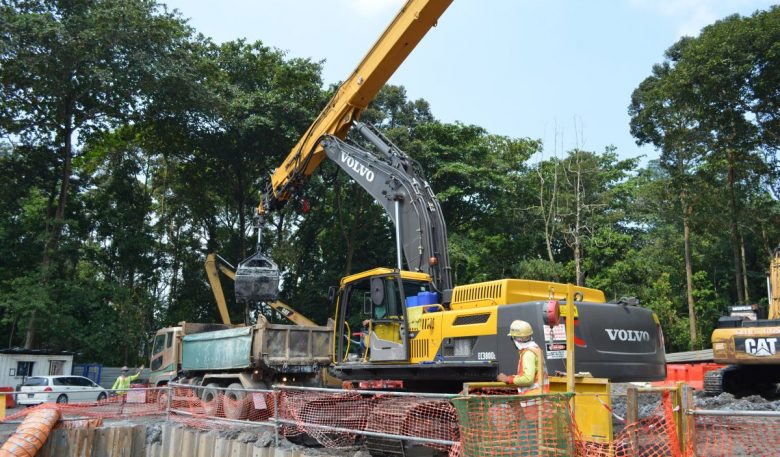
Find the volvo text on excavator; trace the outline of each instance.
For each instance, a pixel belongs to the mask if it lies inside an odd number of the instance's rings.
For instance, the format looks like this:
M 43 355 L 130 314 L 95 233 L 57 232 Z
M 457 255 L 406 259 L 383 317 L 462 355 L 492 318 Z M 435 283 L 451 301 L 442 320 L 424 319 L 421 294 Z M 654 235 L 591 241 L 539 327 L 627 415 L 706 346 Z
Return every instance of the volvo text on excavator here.
M 566 285 L 552 282 L 506 279 L 456 286 L 452 283 L 445 220 L 438 201 L 420 166 L 375 128 L 357 121 L 359 116 L 386 81 L 451 3 L 447 0 L 409 0 L 347 80 L 343 84 L 272 176 L 258 207 L 259 219 L 280 208 L 298 192 L 326 157 L 334 162 L 384 207 L 394 225 L 397 265 L 349 275 L 329 294 L 335 307 L 331 373 L 345 381 L 391 380 L 409 390 L 459 391 L 463 382 L 493 380 L 498 372 L 509 372 L 517 365 L 517 351 L 505 341 L 508 327 L 515 318 L 531 322 L 537 342 L 544 350 L 550 371 L 565 370 L 566 337 L 563 325 L 558 322 L 560 301 L 565 297 Z M 575 370 L 616 381 L 651 381 L 665 378 L 665 362 L 662 332 L 656 316 L 647 309 L 626 303 L 607 303 L 602 291 L 584 287 L 575 287 L 575 315 L 561 317 L 575 320 Z M 275 264 L 260 251 L 239 265 L 236 274 L 237 290 L 240 276 L 247 285 L 238 299 L 259 301 L 272 299 L 267 288 Z M 350 337 L 367 321 L 368 326 L 359 345 Z M 343 141 L 351 127 L 361 140 L 349 142 Z M 258 271 L 243 267 L 257 261 L 265 262 Z

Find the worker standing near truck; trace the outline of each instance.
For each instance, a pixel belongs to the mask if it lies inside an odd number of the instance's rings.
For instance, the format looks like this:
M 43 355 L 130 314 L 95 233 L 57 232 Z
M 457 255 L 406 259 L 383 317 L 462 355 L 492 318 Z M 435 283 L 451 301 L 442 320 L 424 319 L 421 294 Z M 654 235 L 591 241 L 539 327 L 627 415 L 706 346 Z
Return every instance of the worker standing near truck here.
M 122 396 L 123 400 L 126 393 L 130 386 L 130 383 L 135 380 L 138 379 L 141 373 L 144 368 L 144 365 L 141 365 L 136 374 L 128 376 L 129 369 L 126 365 L 121 368 L 121 373 L 114 383 L 112 389 L 116 395 Z
M 533 329 L 528 322 L 521 320 L 515 320 L 511 323 L 508 335 L 519 352 L 517 374 L 508 376 L 501 372 L 497 377 L 498 381 L 517 386 L 519 395 L 535 396 L 549 392 L 549 380 L 543 355 L 541 349 L 532 339 Z M 504 417 L 509 413 L 507 418 L 514 429 L 518 431 L 519 446 L 522 451 L 534 456 L 538 447 L 539 428 L 543 423 L 539 408 L 544 406 L 540 399 L 536 398 L 531 400 L 519 402 L 519 411 L 514 408 L 512 412 L 503 411 Z M 494 417 L 498 417 L 494 412 Z

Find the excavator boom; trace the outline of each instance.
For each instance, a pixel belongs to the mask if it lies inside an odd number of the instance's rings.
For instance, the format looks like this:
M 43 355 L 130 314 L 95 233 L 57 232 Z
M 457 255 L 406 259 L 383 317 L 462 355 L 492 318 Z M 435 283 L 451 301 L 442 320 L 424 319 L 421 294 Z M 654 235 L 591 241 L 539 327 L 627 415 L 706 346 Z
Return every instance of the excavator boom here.
M 281 209 L 305 183 L 326 156 L 321 140 L 327 135 L 340 139 L 344 139 L 353 123 L 424 36 L 436 23 L 453 0 L 408 0 L 384 32 L 368 52 L 350 76 L 341 85 L 328 103 L 292 149 L 281 165 L 274 171 L 257 208 L 257 224 L 261 225 L 267 212 Z M 258 251 L 238 264 L 235 280 L 237 302 L 272 302 L 277 296 L 280 277 L 277 265 L 261 251 L 258 242 Z
M 231 325 L 231 322 L 225 298 L 219 278 L 219 270 L 231 279 L 235 281 L 235 274 L 231 265 L 213 253 L 209 253 L 206 258 L 205 264 L 205 268 L 210 285 L 212 289 L 223 324 Z
M 431 27 L 435 25 L 452 0 L 409 0 L 404 6 L 346 81 L 340 87 L 326 106 L 293 148 L 282 164 L 274 171 L 267 189 L 258 207 L 258 213 L 262 215 L 269 211 L 280 209 L 305 182 L 326 156 L 323 149 L 319 144 L 320 137 L 327 134 L 343 139 L 354 122 Z
M 780 319 L 780 246 L 778 246 L 773 253 L 768 274 L 769 310 L 768 314 L 770 319 Z

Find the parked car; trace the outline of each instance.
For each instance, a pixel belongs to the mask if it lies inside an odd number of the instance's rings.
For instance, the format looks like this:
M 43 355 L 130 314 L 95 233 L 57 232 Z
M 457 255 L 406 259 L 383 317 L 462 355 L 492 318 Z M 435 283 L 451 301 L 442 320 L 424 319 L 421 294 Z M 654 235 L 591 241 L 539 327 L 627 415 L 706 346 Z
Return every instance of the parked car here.
M 101 401 L 105 400 L 108 395 L 106 390 L 86 377 L 76 376 L 35 376 L 26 379 L 21 388 L 21 393 L 17 395 L 17 403 L 21 405 L 34 405 L 51 402 L 62 403 L 79 403 Z

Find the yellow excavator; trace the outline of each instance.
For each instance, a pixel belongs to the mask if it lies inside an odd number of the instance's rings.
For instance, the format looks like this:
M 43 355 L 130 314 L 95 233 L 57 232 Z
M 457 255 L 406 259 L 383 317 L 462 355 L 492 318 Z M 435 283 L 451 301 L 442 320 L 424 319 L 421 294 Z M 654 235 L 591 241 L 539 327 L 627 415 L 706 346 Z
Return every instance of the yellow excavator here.
M 552 282 L 506 279 L 456 286 L 452 282 L 446 227 L 441 207 L 419 164 L 372 126 L 358 122 L 360 114 L 420 40 L 434 26 L 451 2 L 447 0 L 409 0 L 272 175 L 256 211 L 258 224 L 296 195 L 324 159 L 330 159 L 382 205 L 395 226 L 396 264 L 350 275 L 329 290 L 329 299 L 335 308 L 330 373 L 348 382 L 377 381 L 409 390 L 459 392 L 463 382 L 493 380 L 499 372 L 512 373 L 517 365 L 518 352 L 506 337 L 510 323 L 517 318 L 532 324 L 535 340 L 544 349 L 549 371 L 565 371 L 566 335 L 562 324 L 556 325 L 559 303 L 566 298 L 566 285 Z M 575 329 L 575 370 L 618 382 L 662 380 L 665 376 L 665 359 L 662 332 L 656 315 L 630 300 L 607 304 L 602 291 L 576 286 L 574 315 Z M 238 265 L 235 276 L 236 301 L 255 302 L 276 299 L 279 272 L 272 259 L 259 250 Z M 344 141 L 349 131 L 360 137 Z M 361 336 L 362 344 L 354 344 L 354 335 Z
M 215 253 L 208 253 L 204 265 L 207 275 L 218 309 L 223 324 L 231 325 L 231 321 L 228 310 L 227 303 L 222 287 L 219 275 L 221 273 L 235 282 L 235 268 L 227 261 Z M 315 327 L 318 325 L 292 308 L 280 300 L 273 300 L 266 303 L 282 317 L 297 325 L 311 327 Z
M 761 394 L 773 398 L 777 393 L 777 386 L 780 380 L 780 245 L 773 251 L 767 275 L 767 288 L 769 301 L 767 318 L 760 318 L 758 310 L 750 306 L 731 307 L 730 315 L 720 318 L 711 338 L 713 353 L 713 360 L 717 363 L 730 365 L 722 369 L 706 372 L 704 382 L 704 392 L 713 396 L 725 392 L 740 396 L 752 394 Z

